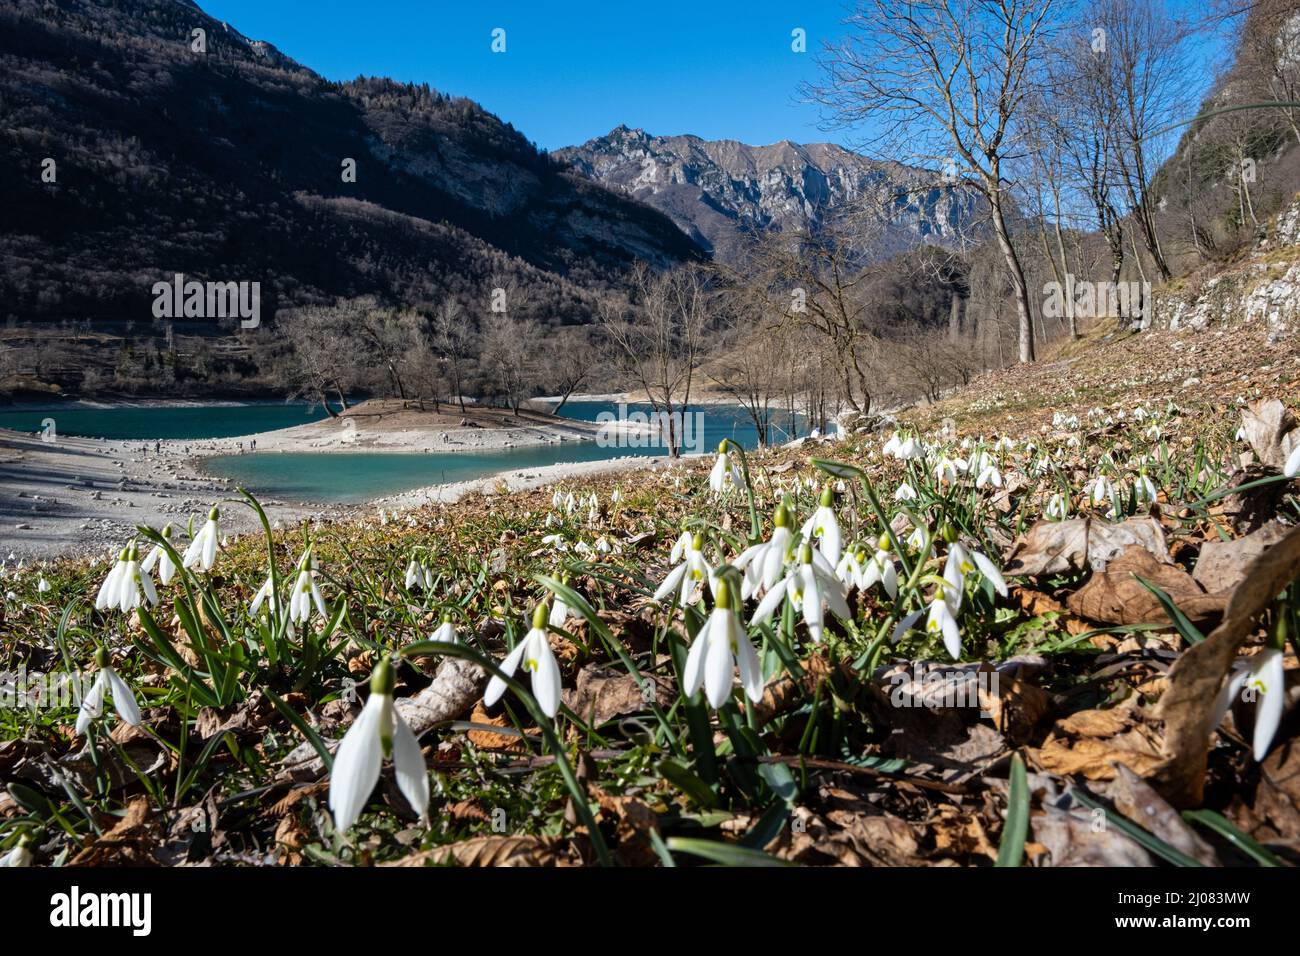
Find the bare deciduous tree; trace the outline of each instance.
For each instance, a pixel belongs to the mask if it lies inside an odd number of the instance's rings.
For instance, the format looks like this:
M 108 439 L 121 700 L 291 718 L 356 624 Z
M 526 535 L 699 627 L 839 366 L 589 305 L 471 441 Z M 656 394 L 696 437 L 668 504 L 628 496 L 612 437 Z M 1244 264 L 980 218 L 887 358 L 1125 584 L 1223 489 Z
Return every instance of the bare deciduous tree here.
M 869 146 L 893 160 L 906 155 L 964 177 L 989 203 L 991 224 L 1011 279 L 1019 322 L 1019 359 L 1034 360 L 1032 314 L 1026 278 L 1011 234 L 1006 166 L 1023 153 L 1022 106 L 1040 72 L 1040 60 L 1047 50 L 1053 0 L 864 0 L 849 18 L 850 36 L 829 48 L 824 60 L 829 80 L 811 91 L 844 126 L 869 125 Z

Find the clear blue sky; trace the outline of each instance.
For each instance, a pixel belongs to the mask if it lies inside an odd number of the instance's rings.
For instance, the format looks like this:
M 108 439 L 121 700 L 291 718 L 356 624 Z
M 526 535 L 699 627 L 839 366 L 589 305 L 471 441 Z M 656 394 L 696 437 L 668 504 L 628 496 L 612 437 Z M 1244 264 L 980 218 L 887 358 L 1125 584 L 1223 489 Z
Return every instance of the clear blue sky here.
M 658 134 L 690 133 L 763 145 L 783 139 L 799 141 L 840 140 L 840 135 L 818 131 L 818 109 L 798 102 L 799 82 L 817 77 L 815 57 L 823 42 L 836 36 L 846 8 L 839 0 L 660 0 L 650 4 L 623 0 L 511 0 L 492 2 L 433 0 L 197 0 L 202 9 L 252 38 L 265 40 L 328 79 L 345 80 L 363 74 L 427 83 L 440 91 L 470 97 L 508 121 L 541 147 L 554 148 L 583 142 L 622 123 Z M 807 53 L 793 53 L 791 32 L 798 26 L 807 32 Z M 491 53 L 492 29 L 506 30 L 506 53 Z

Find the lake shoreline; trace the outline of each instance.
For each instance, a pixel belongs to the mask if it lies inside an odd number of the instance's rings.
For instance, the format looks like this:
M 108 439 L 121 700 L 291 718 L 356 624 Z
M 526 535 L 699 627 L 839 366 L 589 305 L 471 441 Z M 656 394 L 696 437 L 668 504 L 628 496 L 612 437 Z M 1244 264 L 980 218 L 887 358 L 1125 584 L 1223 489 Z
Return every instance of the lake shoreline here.
M 274 455 L 288 451 L 327 455 L 359 452 L 446 455 L 594 441 L 597 425 L 523 410 L 518 418 L 504 409 L 468 409 L 462 426 L 459 409 L 421 426 L 410 410 L 363 402 L 344 417 L 236 437 L 209 439 L 104 439 L 56 435 L 51 442 L 29 433 L 0 428 L 0 560 L 10 554 L 27 560 L 107 554 L 125 543 L 141 523 L 158 528 L 170 521 L 183 528 L 191 515 L 203 516 L 212 505 L 238 496 L 235 482 L 205 469 L 205 462 L 226 455 Z M 260 500 L 270 519 L 288 525 L 305 520 L 338 521 L 373 512 L 376 507 L 411 509 L 425 503 L 454 501 L 471 493 L 535 487 L 574 476 L 654 466 L 665 459 L 648 456 L 623 457 L 504 470 L 461 481 L 430 484 L 354 502 L 294 500 L 269 494 Z M 258 521 L 249 507 L 222 505 L 222 533 L 237 534 L 258 530 Z

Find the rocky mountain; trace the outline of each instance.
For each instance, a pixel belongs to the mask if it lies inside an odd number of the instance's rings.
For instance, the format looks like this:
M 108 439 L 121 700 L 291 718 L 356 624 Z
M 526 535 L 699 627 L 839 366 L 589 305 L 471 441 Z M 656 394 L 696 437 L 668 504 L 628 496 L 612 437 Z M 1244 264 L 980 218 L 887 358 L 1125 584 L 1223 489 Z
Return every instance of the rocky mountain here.
M 0 321 L 46 323 L 90 320 L 115 333 L 133 322 L 138 335 L 151 324 L 152 285 L 177 273 L 202 281 L 259 281 L 264 314 L 283 306 L 367 293 L 402 304 L 459 296 L 471 307 L 503 283 L 524 291 L 537 314 L 551 321 L 581 321 L 590 315 L 589 291 L 613 279 L 636 258 L 666 264 L 700 254 L 667 217 L 555 163 L 515 129 L 471 101 L 379 78 L 333 83 L 184 0 L 8 0 L 0 6 L 0 210 Z
M 950 248 L 981 233 L 981 204 L 971 192 L 938 181 L 935 173 L 898 164 L 878 162 L 828 143 L 798 144 L 787 141 L 765 146 L 753 146 L 729 140 L 709 141 L 695 136 L 656 136 L 620 125 L 608 134 L 552 154 L 596 182 L 619 190 L 667 214 L 702 250 L 725 262 L 734 262 L 742 252 L 745 236 L 756 231 L 818 226 L 830 211 L 852 207 L 880 230 L 877 247 L 882 257 L 921 241 Z

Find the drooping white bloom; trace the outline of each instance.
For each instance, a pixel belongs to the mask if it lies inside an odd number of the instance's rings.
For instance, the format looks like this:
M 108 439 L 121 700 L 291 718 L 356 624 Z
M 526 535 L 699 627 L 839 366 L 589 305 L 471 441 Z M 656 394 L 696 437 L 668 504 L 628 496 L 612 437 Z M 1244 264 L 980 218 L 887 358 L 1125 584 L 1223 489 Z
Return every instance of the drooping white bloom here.
M 210 510 L 208 518 L 190 544 L 182 557 L 182 566 L 188 569 L 197 566 L 204 571 L 210 570 L 214 563 L 220 536 L 218 524 L 219 510 L 215 507 Z
M 1290 454 L 1285 463 L 1283 471 L 1284 475 L 1289 478 L 1293 478 L 1300 474 L 1300 442 Z
M 176 566 L 165 548 L 160 544 L 154 546 L 141 564 L 141 569 L 146 572 L 152 572 L 157 565 L 159 581 L 165 586 L 170 584 L 177 570 Z M 163 538 L 170 542 L 173 526 L 170 522 L 164 526 L 161 533 Z
M 269 612 L 273 614 L 278 611 L 278 601 L 273 589 L 273 580 L 269 575 L 264 583 L 255 594 L 249 608 L 249 617 L 256 617 L 265 602 Z
M 842 551 L 842 532 L 837 518 L 832 507 L 834 496 L 833 489 L 828 486 L 823 490 L 818 507 L 802 527 L 801 532 L 805 540 L 817 539 L 819 549 L 828 562 L 833 565 L 839 562 Z
M 309 621 L 314 608 L 324 620 L 329 618 L 322 595 L 316 582 L 316 560 L 309 548 L 298 564 L 299 571 L 291 593 L 289 605 L 290 621 L 296 624 L 304 624 Z
M 815 642 L 820 642 L 824 628 L 826 607 L 843 620 L 850 619 L 851 613 L 846 601 L 842 582 L 815 562 L 812 547 L 806 543 L 801 547 L 800 561 L 778 585 L 772 588 L 760 603 L 751 620 L 751 625 L 766 623 L 785 599 L 794 605 L 796 612 L 801 613 L 810 635 Z
M 458 643 L 458 636 L 452 620 L 451 613 L 445 613 L 439 626 L 428 639 L 435 642 L 455 644 Z
M 330 777 L 329 806 L 334 815 L 336 830 L 347 831 L 355 824 L 379 778 L 383 759 L 391 754 L 399 790 L 423 821 L 427 819 L 430 790 L 427 770 L 418 740 L 394 705 L 393 697 L 394 677 L 388 658 L 381 658 L 372 672 L 370 682 L 371 693 L 362 711 L 345 735 L 334 758 Z
M 1049 500 L 1044 510 L 1045 517 L 1054 520 L 1063 520 L 1069 515 L 1069 503 L 1065 496 L 1060 493 L 1056 493 Z
M 733 461 L 728 449 L 728 440 L 724 439 L 719 446 L 718 455 L 709 477 L 709 487 L 714 494 L 720 495 L 727 491 L 741 487 L 743 483 L 743 477 L 737 464 Z
M 409 591 L 417 588 L 427 591 L 433 587 L 433 575 L 428 566 L 412 558 L 407 567 L 404 580 L 405 588 Z
M 996 592 L 1005 598 L 1008 593 L 1007 586 L 1001 572 L 991 560 L 980 552 L 969 551 L 958 542 L 953 542 L 949 549 L 945 571 L 945 579 L 957 586 L 960 594 L 960 579 L 976 572 L 991 582 Z M 949 576 L 948 571 L 951 567 L 960 577 L 955 580 Z M 960 599 L 956 604 L 960 607 Z
M 1256 705 L 1252 744 L 1253 758 L 1261 763 L 1267 755 L 1272 739 L 1283 717 L 1285 698 L 1284 651 L 1270 647 L 1248 658 L 1239 659 L 1235 664 L 1233 673 L 1221 691 L 1217 700 L 1213 726 L 1220 724 L 1236 696 L 1244 690 L 1243 698 L 1253 700 Z
M 74 729 L 76 735 L 84 734 L 91 721 L 102 716 L 105 693 L 111 690 L 115 709 L 120 718 L 128 724 L 137 725 L 141 722 L 141 716 L 134 696 L 125 682 L 119 677 L 111 666 L 109 654 L 104 647 L 96 651 L 95 660 L 98 670 L 95 681 L 82 700 Z
M 31 866 L 33 857 L 30 849 L 28 837 L 23 837 L 18 844 L 2 857 L 0 857 L 0 868 L 23 868 Z
M 120 553 L 117 560 L 103 581 L 96 597 L 95 606 L 97 610 L 103 610 L 117 606 L 120 597 L 122 576 L 126 573 L 129 548 L 125 548 Z
M 898 487 L 895 491 L 893 496 L 895 500 L 900 501 L 916 500 L 917 494 L 915 490 L 908 482 L 904 481 Z
M 850 548 L 846 550 L 835 568 L 836 575 L 846 588 L 861 588 L 860 582 L 867 556 L 865 551 Z
M 561 679 L 558 664 L 551 649 L 546 629 L 548 621 L 547 607 L 544 603 L 538 605 L 534 612 L 532 626 L 525 636 L 502 662 L 499 669 L 508 677 L 512 677 L 522 661 L 524 669 L 532 674 L 531 687 L 533 695 L 544 714 L 549 717 L 554 717 L 559 708 Z M 502 679 L 494 675 L 488 684 L 484 697 L 485 706 L 492 706 L 503 694 L 507 686 Z
M 685 533 L 673 548 L 672 561 L 677 562 L 654 593 L 653 600 L 661 602 L 677 591 L 676 601 L 683 607 L 702 598 L 702 592 L 697 596 L 697 585 L 707 583 L 711 589 L 715 584 L 713 571 L 703 554 L 703 540 L 701 535 Z M 687 541 L 686 548 L 682 547 L 683 538 Z
M 716 602 L 708 620 L 700 629 L 688 652 L 683 675 L 683 693 L 692 697 L 703 685 L 707 701 L 715 709 L 721 707 L 730 697 L 734 671 L 738 669 L 746 696 L 753 702 L 761 700 L 764 688 L 761 664 L 756 651 L 740 621 L 732 602 L 729 585 L 725 578 L 718 581 L 715 594 Z
M 147 571 L 143 571 L 138 560 L 138 551 L 133 543 L 121 552 L 118 560 L 102 584 L 97 594 L 95 605 L 99 611 L 116 607 L 124 613 L 142 605 L 152 606 L 159 601 L 151 578 Z
M 959 659 L 961 652 L 961 641 L 960 632 L 952 608 L 950 607 L 947 592 L 952 588 L 942 587 L 937 589 L 929 605 L 926 628 L 928 633 L 941 633 L 946 648 L 953 659 Z
M 783 503 L 777 507 L 774 517 L 774 529 L 770 540 L 748 547 L 734 562 L 735 567 L 745 572 L 741 597 L 742 601 L 764 589 L 771 589 L 782 577 L 782 572 L 793 541 L 789 509 Z
M 47 593 L 51 590 L 51 585 L 43 575 L 38 582 L 37 589 L 38 593 L 42 594 Z
M 859 585 L 860 590 L 866 591 L 879 581 L 882 585 L 892 600 L 897 597 L 898 590 L 897 573 L 893 556 L 889 551 L 889 535 L 882 535 L 878 543 L 878 547 L 871 559 L 865 563 Z
M 1003 486 L 1003 478 L 996 461 L 986 452 L 981 452 L 978 464 L 978 472 L 976 480 L 976 487 L 981 488 L 989 484 L 999 488 Z
M 1113 485 L 1106 475 L 1101 474 L 1090 484 L 1088 493 L 1090 502 L 1095 506 L 1109 501 L 1114 495 Z
M 1135 499 L 1139 504 L 1156 501 L 1158 492 L 1154 484 L 1144 470 L 1138 474 L 1135 483 Z
M 955 482 L 959 476 L 966 473 L 969 467 L 967 462 L 960 458 L 951 458 L 946 455 L 942 455 L 935 468 L 935 475 L 937 480 L 941 482 Z
M 926 451 L 917 439 L 910 435 L 903 439 L 898 432 L 894 432 L 892 437 L 885 444 L 884 453 L 907 462 L 914 459 L 922 458 Z

